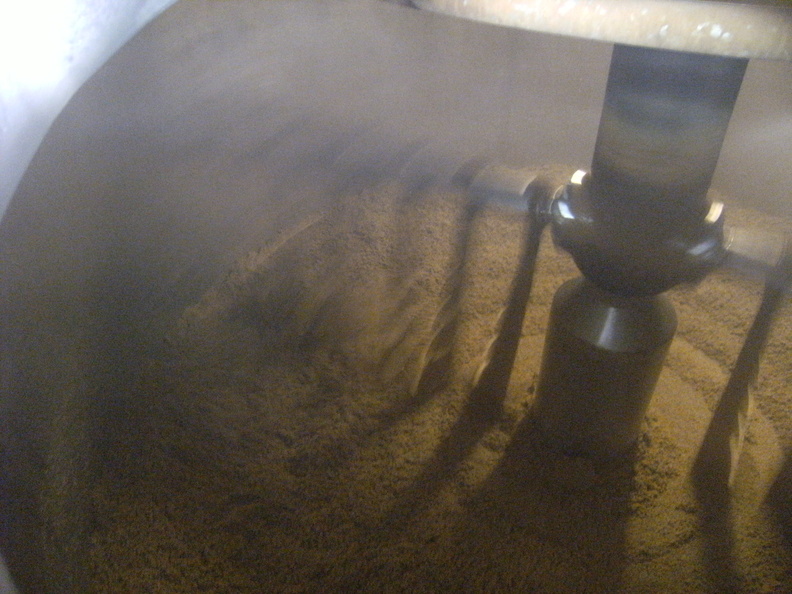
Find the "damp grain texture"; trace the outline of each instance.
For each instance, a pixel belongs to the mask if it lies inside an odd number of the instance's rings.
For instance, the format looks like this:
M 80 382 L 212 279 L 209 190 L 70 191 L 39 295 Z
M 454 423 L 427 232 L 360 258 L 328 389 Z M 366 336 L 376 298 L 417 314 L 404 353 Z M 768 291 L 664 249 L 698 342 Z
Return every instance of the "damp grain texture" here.
M 556 287 L 578 274 L 572 261 L 544 238 L 509 387 L 486 415 L 470 403 L 473 380 L 496 330 L 518 266 L 526 225 L 520 213 L 485 208 L 473 219 L 464 216 L 464 194 L 434 189 L 415 191 L 388 183 L 351 193 L 328 210 L 243 257 L 202 298 L 185 310 L 166 338 L 162 355 L 145 363 L 116 431 L 114 467 L 100 477 L 88 497 L 96 519 L 85 564 L 86 580 L 93 592 L 645 592 L 792 592 L 792 545 L 785 538 L 784 512 L 767 494 L 792 440 L 788 309 L 784 309 L 770 341 L 755 390 L 757 404 L 742 459 L 737 487 L 728 511 L 704 509 L 690 487 L 689 468 L 759 300 L 760 285 L 725 272 L 671 293 L 681 322 L 637 447 L 629 461 L 601 463 L 556 455 L 542 446 L 532 427 L 530 413 L 550 304 Z M 785 222 L 736 208 L 730 210 L 733 223 L 786 229 Z M 428 353 L 439 328 L 448 328 L 449 296 L 453 303 L 453 331 L 443 335 L 441 353 Z M 433 382 L 416 381 L 429 362 L 439 360 Z M 733 546 L 718 548 L 717 535 L 729 534 Z

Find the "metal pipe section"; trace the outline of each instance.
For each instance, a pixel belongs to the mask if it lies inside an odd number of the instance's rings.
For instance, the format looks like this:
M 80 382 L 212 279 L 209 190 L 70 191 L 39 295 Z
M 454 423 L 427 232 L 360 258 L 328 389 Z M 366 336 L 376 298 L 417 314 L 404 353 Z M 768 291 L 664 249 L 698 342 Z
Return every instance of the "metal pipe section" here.
M 658 294 L 677 284 L 698 279 L 722 259 L 720 210 L 711 204 L 707 194 L 748 60 L 621 46 L 615 46 L 590 176 L 569 195 L 566 215 L 558 218 L 556 240 L 571 253 L 584 275 L 605 290 L 627 296 Z M 587 221 L 585 233 L 580 234 L 580 225 L 568 226 L 569 218 Z
M 764 283 L 770 277 L 777 274 L 777 270 L 784 265 L 785 256 L 789 253 L 792 245 L 792 237 L 786 234 L 769 232 L 762 230 L 726 227 L 724 231 L 724 248 L 726 252 L 724 267 L 735 270 L 745 276 Z
M 592 184 L 593 198 L 598 208 L 638 211 L 639 215 L 660 216 L 664 222 L 685 224 L 691 214 L 696 224 L 709 206 L 706 198 L 748 60 L 616 45 L 613 52 L 605 98 L 592 165 Z

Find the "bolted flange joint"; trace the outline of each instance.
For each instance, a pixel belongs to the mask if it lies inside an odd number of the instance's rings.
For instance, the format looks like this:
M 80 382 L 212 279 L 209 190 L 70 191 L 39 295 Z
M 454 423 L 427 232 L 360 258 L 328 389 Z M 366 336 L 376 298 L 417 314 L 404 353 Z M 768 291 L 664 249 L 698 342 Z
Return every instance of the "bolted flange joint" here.
M 556 198 L 551 206 L 551 223 L 554 240 L 558 246 L 569 252 L 585 277 L 601 288 L 617 295 L 632 297 L 659 294 L 678 284 L 698 281 L 723 262 L 726 254 L 723 244 L 723 204 L 714 200 L 703 215 L 684 219 L 676 218 L 674 226 L 670 226 L 653 212 L 607 210 L 598 208 L 591 197 L 590 174 L 581 170 L 575 173 L 563 191 Z

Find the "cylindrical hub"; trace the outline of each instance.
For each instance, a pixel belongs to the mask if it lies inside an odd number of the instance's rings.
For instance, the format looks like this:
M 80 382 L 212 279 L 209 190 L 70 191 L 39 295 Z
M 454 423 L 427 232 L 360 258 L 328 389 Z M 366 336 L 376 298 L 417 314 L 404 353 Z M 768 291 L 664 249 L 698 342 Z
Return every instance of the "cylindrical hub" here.
M 559 288 L 553 302 L 536 399 L 533 411 L 543 439 L 551 446 L 567 454 L 600 457 L 618 456 L 629 450 L 639 438 L 646 411 L 676 327 L 676 318 L 673 307 L 665 296 L 621 297 L 602 290 L 583 278 L 566 282 Z

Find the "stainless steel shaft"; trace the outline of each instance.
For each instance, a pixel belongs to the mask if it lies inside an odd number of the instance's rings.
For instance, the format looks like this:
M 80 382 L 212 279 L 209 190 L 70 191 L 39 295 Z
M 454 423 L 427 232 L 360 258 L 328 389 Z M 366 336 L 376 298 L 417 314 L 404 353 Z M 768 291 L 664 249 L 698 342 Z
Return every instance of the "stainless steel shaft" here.
M 724 260 L 722 205 L 710 201 L 707 194 L 748 60 L 616 45 L 613 55 L 603 110 L 590 175 L 579 171 L 553 206 L 553 230 L 556 241 L 570 253 L 586 279 L 568 282 L 560 288 L 553 303 L 534 413 L 545 440 L 567 453 L 610 457 L 628 450 L 640 436 L 642 422 L 677 324 L 672 305 L 659 294 L 679 283 L 699 279 Z
M 588 183 L 569 208 L 587 222 L 584 234 L 561 217 L 555 233 L 558 240 L 572 255 L 584 275 L 599 286 L 619 295 L 655 295 L 677 284 L 702 277 L 722 256 L 720 219 L 713 215 L 707 195 L 748 60 L 616 45 L 614 49 L 602 115 Z

